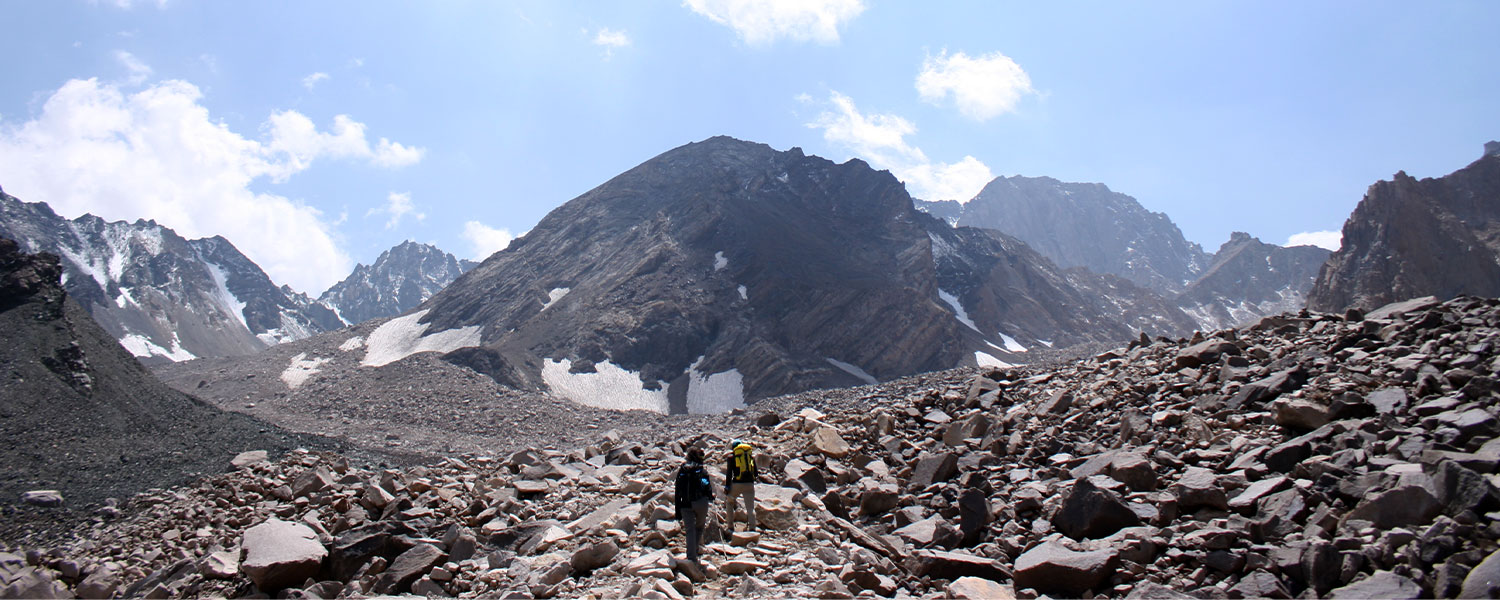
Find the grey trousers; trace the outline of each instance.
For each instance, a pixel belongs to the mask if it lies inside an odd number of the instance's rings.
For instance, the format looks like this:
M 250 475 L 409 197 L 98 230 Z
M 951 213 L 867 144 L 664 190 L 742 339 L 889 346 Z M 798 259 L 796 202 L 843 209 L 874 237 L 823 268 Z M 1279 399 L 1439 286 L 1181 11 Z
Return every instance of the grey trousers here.
M 728 487 L 728 507 L 729 527 L 732 531 L 737 499 L 742 497 L 747 518 L 748 529 L 754 531 L 757 527 L 755 491 L 755 483 L 730 483 Z
M 686 537 L 686 554 L 687 560 L 696 564 L 699 563 L 700 549 L 700 539 L 705 529 L 707 517 L 709 513 L 710 499 L 705 498 L 694 502 L 689 505 L 687 510 L 682 513 L 683 524 Z

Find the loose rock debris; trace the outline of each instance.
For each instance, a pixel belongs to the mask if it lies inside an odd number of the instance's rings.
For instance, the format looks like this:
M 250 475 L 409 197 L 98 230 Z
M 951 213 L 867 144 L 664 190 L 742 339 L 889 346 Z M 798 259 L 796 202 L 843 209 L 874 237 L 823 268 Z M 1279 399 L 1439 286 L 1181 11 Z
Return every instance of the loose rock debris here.
M 301 451 L 265 462 L 246 457 L 234 471 L 185 487 L 141 494 L 70 539 L 0 553 L 0 586 L 5 597 L 353 597 L 407 593 L 437 597 L 1039 597 L 1483 597 L 1500 592 L 1500 495 L 1497 491 L 1500 301 L 1463 298 L 1441 303 L 1425 298 L 1361 315 L 1285 315 L 1187 340 L 1146 340 L 1063 366 L 950 371 L 873 386 L 763 400 L 724 430 L 684 431 L 676 440 L 647 447 L 610 430 L 585 447 L 528 449 L 501 456 L 459 455 L 425 467 L 382 470 L 356 468 L 339 455 Z M 763 481 L 757 488 L 761 531 L 728 530 L 721 500 L 708 528 L 704 573 L 683 560 L 681 523 L 671 520 L 670 482 L 687 444 L 699 444 L 720 457 L 733 437 L 756 443 Z

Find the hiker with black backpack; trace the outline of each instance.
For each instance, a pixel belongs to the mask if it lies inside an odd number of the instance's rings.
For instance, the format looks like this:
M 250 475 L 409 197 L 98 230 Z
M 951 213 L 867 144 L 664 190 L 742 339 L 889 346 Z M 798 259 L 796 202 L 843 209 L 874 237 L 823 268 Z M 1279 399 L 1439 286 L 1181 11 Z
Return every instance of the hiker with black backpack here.
M 757 527 L 755 488 L 757 473 L 752 446 L 740 440 L 733 440 L 726 470 L 727 504 L 727 510 L 729 517 L 729 531 L 733 531 L 734 516 L 736 511 L 736 500 L 742 497 L 747 516 L 748 531 L 754 532 Z
M 686 538 L 686 555 L 688 561 L 701 570 L 702 565 L 699 560 L 700 539 L 705 529 L 710 503 L 715 494 L 709 475 L 703 464 L 704 454 L 701 448 L 694 446 L 687 450 L 686 461 L 678 471 L 675 482 L 675 518 L 682 522 Z

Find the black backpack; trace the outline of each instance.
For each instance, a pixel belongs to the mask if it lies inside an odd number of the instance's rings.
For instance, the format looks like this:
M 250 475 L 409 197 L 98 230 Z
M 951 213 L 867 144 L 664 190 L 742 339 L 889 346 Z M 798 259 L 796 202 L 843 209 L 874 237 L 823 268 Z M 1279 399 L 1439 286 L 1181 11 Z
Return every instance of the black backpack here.
M 684 466 L 678 477 L 682 483 L 683 497 L 679 502 L 688 503 L 701 499 L 714 497 L 711 481 L 707 470 L 700 465 Z

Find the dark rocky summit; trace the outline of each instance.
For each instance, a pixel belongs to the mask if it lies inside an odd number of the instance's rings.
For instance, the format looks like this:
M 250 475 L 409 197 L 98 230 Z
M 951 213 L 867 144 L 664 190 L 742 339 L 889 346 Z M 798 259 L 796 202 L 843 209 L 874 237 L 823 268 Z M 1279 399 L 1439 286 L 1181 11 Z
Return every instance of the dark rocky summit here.
M 1096 273 L 1119 276 L 1166 296 L 1180 291 L 1206 267 L 1210 258 L 1197 244 L 1189 242 L 1165 214 L 1149 212 L 1133 198 L 1096 183 L 1065 183 L 1049 177 L 1015 177 L 997 177 L 972 199 L 963 204 L 956 225 L 996 229 L 1016 237 L 1063 268 L 1084 267 Z
M 1284 247 L 1264 243 L 1246 233 L 1237 232 L 1214 254 L 1210 266 L 1176 298 L 1177 303 L 1207 329 L 1222 329 L 1253 321 L 1267 315 L 1296 310 L 1305 305 L 1305 296 L 1331 251 L 1313 246 Z
M 15 242 L 0 237 L 0 326 L 5 342 L 0 349 L 0 454 L 6 462 L 0 478 L 1 534 L 9 536 L 28 521 L 16 515 L 14 503 L 30 490 L 56 490 L 65 506 L 80 509 L 110 497 L 124 498 L 149 488 L 171 485 L 220 471 L 227 460 L 238 452 L 257 448 L 275 451 L 318 442 L 313 437 L 291 435 L 254 418 L 220 411 L 160 383 L 91 318 L 58 284 L 66 269 L 55 255 L 22 253 Z
M 1418 180 L 1400 172 L 1391 180 L 1374 183 L 1344 225 L 1342 248 L 1329 259 L 1308 296 L 1309 309 L 1335 311 L 1351 307 L 1365 309 L 1396 301 L 1431 295 L 1444 300 L 1461 294 L 1500 296 L 1500 156 L 1493 142 L 1486 145 L 1485 155 L 1466 167 L 1443 177 Z
M 999 360 L 1008 350 L 1003 335 L 1050 341 L 1125 339 L 1146 328 L 1142 318 L 1127 319 L 1099 299 L 1084 299 L 1034 253 L 1000 241 L 946 242 L 948 226 L 916 211 L 899 180 L 856 159 L 841 165 L 804 154 L 721 137 L 677 148 L 642 164 L 553 211 L 532 230 L 421 305 L 420 323 L 433 333 L 478 328 L 482 343 L 454 358 L 516 388 L 600 389 L 604 381 L 639 380 L 640 389 L 608 388 L 631 397 L 613 407 L 670 406 L 674 412 L 727 410 L 741 401 L 812 388 L 855 384 L 986 360 L 977 351 Z M 964 323 L 963 309 L 970 300 L 985 302 L 983 329 Z M 943 253 L 979 252 L 959 276 Z M 1068 295 L 1072 314 L 1063 314 L 1047 293 Z M 1047 271 L 1048 282 L 1030 281 L 1015 274 Z
M 121 515 L 42 546 L 0 542 L 0 577 L 12 592 L 163 597 L 278 595 L 282 597 L 394 594 L 465 597 L 912 597 L 1345 598 L 1488 597 L 1500 592 L 1500 473 L 1499 301 L 1465 297 L 1395 304 L 1363 315 L 1281 315 L 1194 339 L 1150 339 L 1070 364 L 930 373 L 877 385 L 769 398 L 748 412 L 712 419 L 675 416 L 671 439 L 644 439 L 601 428 L 551 447 L 450 456 L 427 466 L 381 470 L 356 467 L 337 455 L 298 451 L 270 462 L 239 461 L 240 469 L 193 485 L 142 494 L 121 505 Z M 731 528 L 719 504 L 710 517 L 702 571 L 684 562 L 681 522 L 672 520 L 671 479 L 690 444 L 718 453 L 737 437 L 759 448 L 758 533 Z
M 331 287 L 318 298 L 319 302 L 335 311 L 345 324 L 357 324 L 371 319 L 396 316 L 420 304 L 478 263 L 461 260 L 431 245 L 406 241 L 382 253 L 374 263 L 368 266 L 359 263 L 348 277 Z
M 16 240 L 26 252 L 49 252 L 62 258 L 64 288 L 103 327 L 133 354 L 146 362 L 163 362 L 198 357 L 247 355 L 275 343 L 297 339 L 342 325 L 332 311 L 285 287 L 277 287 L 266 274 L 222 237 L 188 240 L 152 221 L 108 222 L 88 214 L 72 220 L 61 218 L 44 203 L 27 203 L 0 192 L 0 235 Z

